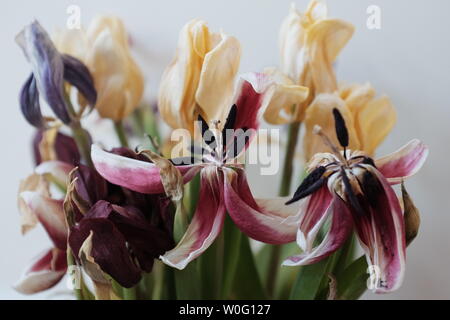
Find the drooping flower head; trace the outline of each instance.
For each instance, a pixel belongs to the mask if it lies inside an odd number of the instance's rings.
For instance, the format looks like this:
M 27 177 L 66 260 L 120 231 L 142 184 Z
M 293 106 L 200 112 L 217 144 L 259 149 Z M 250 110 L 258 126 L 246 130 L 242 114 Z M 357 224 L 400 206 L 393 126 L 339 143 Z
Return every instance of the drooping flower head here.
M 90 24 L 86 31 L 82 29 L 73 31 L 64 31 L 56 34 L 56 46 L 63 52 L 76 56 L 86 64 L 92 74 L 98 95 L 96 109 L 101 117 L 119 121 L 127 117 L 139 106 L 144 92 L 144 78 L 140 69 L 132 55 L 130 48 L 128 35 L 124 23 L 118 17 L 110 16 L 97 16 Z
M 71 56 L 58 52 L 46 31 L 42 27 L 37 21 L 24 28 L 24 30 L 16 37 L 16 41 L 23 51 L 32 68 L 32 73 L 23 87 L 20 96 L 20 103 L 23 115 L 30 124 L 38 128 L 43 128 L 48 127 L 48 122 L 53 119 L 43 116 L 41 112 L 40 97 L 42 97 L 52 110 L 59 120 L 66 124 L 70 124 L 76 115 L 66 96 L 65 86 L 66 82 L 77 89 L 91 107 L 95 105 L 97 97 L 92 77 L 86 66 L 79 60 Z
M 366 254 L 368 264 L 375 267 L 379 272 L 376 292 L 381 293 L 390 292 L 398 289 L 402 282 L 405 266 L 405 221 L 399 201 L 392 187 L 418 171 L 423 164 L 428 154 L 428 148 L 418 140 L 414 140 L 392 155 L 376 160 L 361 151 L 348 149 L 350 136 L 343 117 L 337 108 L 333 112 L 337 140 L 342 148 L 337 147 L 324 132 L 320 126 L 315 126 L 315 132 L 329 148 L 332 152 L 316 154 L 309 164 L 310 174 L 299 187 L 289 204 L 302 200 L 301 205 L 301 215 L 297 237 L 297 242 L 304 252 L 300 255 L 288 258 L 283 264 L 288 265 L 306 265 L 315 263 L 333 253 L 343 245 L 351 233 L 355 230 L 360 243 Z M 318 246 L 314 247 L 314 242 L 319 231 L 329 217 L 331 221 L 331 226 L 326 236 Z

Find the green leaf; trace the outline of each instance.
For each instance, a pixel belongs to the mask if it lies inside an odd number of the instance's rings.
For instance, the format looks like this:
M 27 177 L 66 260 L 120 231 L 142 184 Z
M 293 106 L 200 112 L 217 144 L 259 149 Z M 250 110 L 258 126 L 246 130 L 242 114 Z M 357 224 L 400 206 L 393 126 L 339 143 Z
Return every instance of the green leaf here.
M 365 256 L 362 256 L 347 267 L 337 278 L 338 298 L 341 300 L 355 300 L 360 298 L 363 293 L 367 290 L 367 282 L 369 275 L 367 272 L 368 265 Z
M 333 258 L 324 259 L 317 263 L 312 265 L 302 267 L 298 273 L 297 278 L 291 291 L 290 300 L 314 300 L 320 291 L 323 278 L 327 275 L 327 271 L 330 262 Z
M 240 300 L 262 300 L 266 299 L 263 287 L 256 268 L 253 253 L 250 246 L 249 240 L 246 236 L 242 236 L 239 258 L 235 277 L 234 281 L 232 298 Z

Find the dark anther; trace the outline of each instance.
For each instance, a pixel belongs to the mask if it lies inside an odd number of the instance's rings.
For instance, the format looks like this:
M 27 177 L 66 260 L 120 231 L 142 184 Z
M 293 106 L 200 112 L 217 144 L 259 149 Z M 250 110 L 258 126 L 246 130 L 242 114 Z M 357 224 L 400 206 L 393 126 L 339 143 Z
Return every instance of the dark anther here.
M 326 181 L 326 180 L 323 176 L 327 168 L 320 166 L 311 172 L 303 181 L 297 190 L 294 194 L 293 198 L 285 204 L 288 205 L 298 201 L 308 196 L 322 187 Z
M 378 200 L 381 193 L 384 192 L 382 187 L 380 183 L 376 177 L 370 171 L 366 170 L 364 173 L 362 180 L 362 186 L 363 192 L 368 200 L 369 204 L 372 208 L 377 208 L 379 202 Z
M 228 134 L 227 136 L 228 131 L 230 131 L 234 129 L 237 113 L 237 106 L 234 104 L 231 108 L 224 126 L 222 132 L 222 137 L 223 145 L 226 146 L 228 141 L 227 142 Z
M 336 109 L 333 109 L 333 113 L 335 120 L 336 135 L 342 147 L 347 148 L 349 144 L 349 138 L 348 131 L 346 126 L 345 121 L 338 109 L 334 108 Z
M 215 149 L 217 145 L 215 137 L 213 133 L 210 129 L 208 124 L 205 120 L 200 114 L 198 117 L 198 121 L 201 122 L 201 127 L 202 137 L 204 141 L 208 146 L 214 150 Z

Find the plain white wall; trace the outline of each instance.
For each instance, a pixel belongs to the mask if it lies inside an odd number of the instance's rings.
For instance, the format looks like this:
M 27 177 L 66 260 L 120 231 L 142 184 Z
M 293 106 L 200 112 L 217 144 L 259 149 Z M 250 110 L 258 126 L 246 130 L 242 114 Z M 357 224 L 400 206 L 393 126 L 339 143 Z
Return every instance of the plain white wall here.
M 449 103 L 450 85 L 450 47 L 448 37 L 450 29 L 450 2 L 445 0 L 426 1 L 422 0 L 328 0 L 330 15 L 350 21 L 356 26 L 356 33 L 338 61 L 338 79 L 350 82 L 371 82 L 379 92 L 388 94 L 394 102 L 399 115 L 397 127 L 379 150 L 379 155 L 393 151 L 414 137 L 420 138 L 429 145 L 431 152 L 428 162 L 418 175 L 407 182 L 407 186 L 422 214 L 422 226 L 419 236 L 408 251 L 407 272 L 403 287 L 396 293 L 381 297 L 367 294 L 365 298 L 410 299 L 450 299 L 450 231 L 450 200 L 448 182 L 450 178 L 448 167 L 450 132 L 450 107 Z M 0 299 L 25 298 L 12 291 L 11 286 L 31 258 L 50 244 L 41 229 L 23 238 L 19 232 L 16 196 L 19 180 L 32 171 L 29 142 L 32 131 L 21 116 L 17 100 L 18 91 L 30 69 L 14 42 L 14 37 L 23 26 L 36 17 L 49 31 L 66 24 L 66 9 L 71 3 L 81 6 L 83 23 L 87 24 L 95 14 L 112 13 L 122 16 L 138 47 L 136 53 L 148 81 L 147 96 L 154 96 L 161 73 L 174 54 L 179 30 L 185 22 L 196 17 L 205 19 L 213 30 L 221 29 L 239 38 L 243 47 L 241 71 L 255 71 L 278 63 L 278 35 L 279 25 L 288 12 L 291 0 L 231 0 L 225 1 L 189 0 L 142 1 L 138 0 L 56 1 L 47 0 L 35 1 L 2 1 L 2 15 L 0 33 L 2 48 L 0 63 L 0 87 L 2 107 L 0 134 L 2 152 L 0 157 L 2 222 L 0 232 L 1 257 L 0 276 Z M 368 30 L 366 26 L 366 8 L 374 3 L 382 9 L 382 30 Z M 255 190 L 258 195 L 270 196 L 276 193 L 275 184 L 273 189 Z M 297 0 L 297 8 L 306 8 L 307 0 Z M 46 298 L 48 293 L 30 298 Z

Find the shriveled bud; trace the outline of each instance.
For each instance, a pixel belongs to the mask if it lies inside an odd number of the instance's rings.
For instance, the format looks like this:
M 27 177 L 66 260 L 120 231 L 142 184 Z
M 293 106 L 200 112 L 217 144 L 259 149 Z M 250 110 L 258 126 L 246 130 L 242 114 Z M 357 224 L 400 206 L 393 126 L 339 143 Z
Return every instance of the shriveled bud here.
M 405 231 L 406 244 L 408 247 L 416 237 L 418 233 L 421 221 L 419 211 L 413 202 L 406 190 L 403 182 L 402 185 L 402 195 L 404 211 Z

